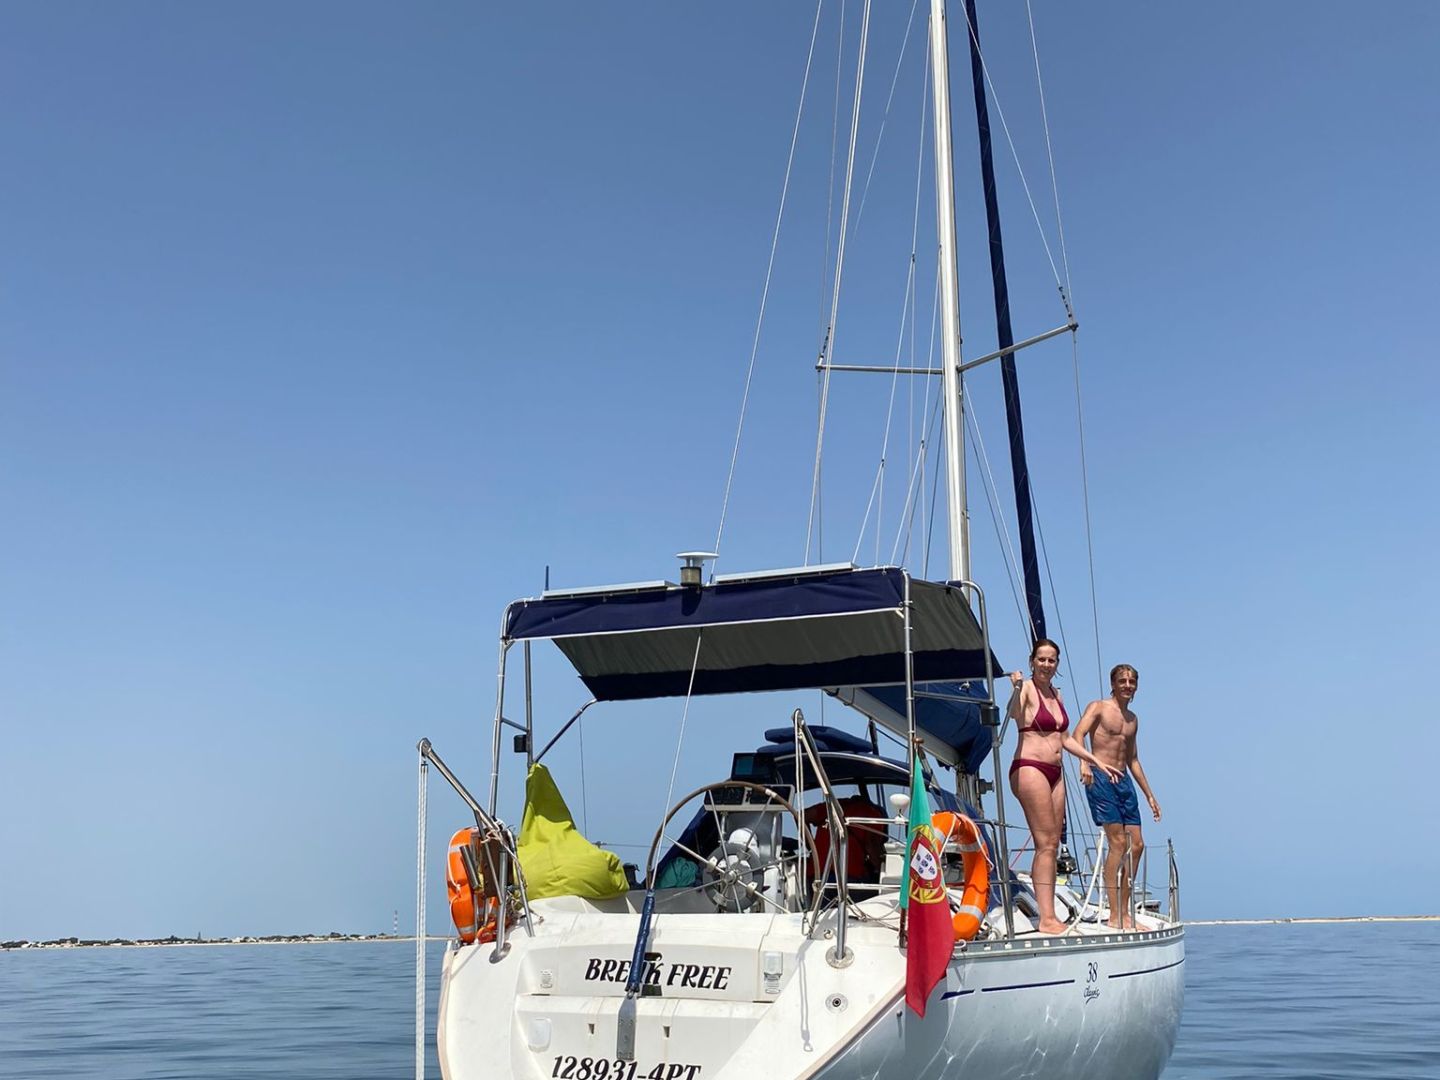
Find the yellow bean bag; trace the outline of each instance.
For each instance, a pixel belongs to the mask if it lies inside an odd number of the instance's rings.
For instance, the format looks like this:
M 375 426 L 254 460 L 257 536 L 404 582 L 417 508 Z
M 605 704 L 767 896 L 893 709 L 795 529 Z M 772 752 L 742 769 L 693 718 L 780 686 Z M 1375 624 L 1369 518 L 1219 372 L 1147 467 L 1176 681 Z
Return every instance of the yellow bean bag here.
M 591 899 L 607 899 L 624 895 L 628 890 L 628 882 L 619 858 L 591 843 L 576 828 L 572 816 L 547 767 L 537 763 L 531 767 L 526 786 L 526 803 L 516 851 L 524 874 L 528 897 L 532 900 L 561 896 L 575 896 Z

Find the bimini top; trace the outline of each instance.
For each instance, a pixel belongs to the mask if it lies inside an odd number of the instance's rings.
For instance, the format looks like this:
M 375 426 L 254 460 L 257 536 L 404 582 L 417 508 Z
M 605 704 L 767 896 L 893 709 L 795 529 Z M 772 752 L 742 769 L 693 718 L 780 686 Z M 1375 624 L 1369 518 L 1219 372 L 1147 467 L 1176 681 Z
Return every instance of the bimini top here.
M 540 599 L 514 602 L 505 613 L 505 640 L 554 639 L 599 701 L 814 688 L 903 686 L 906 677 L 904 604 L 908 574 L 900 568 L 857 569 L 846 565 L 723 577 L 701 588 L 659 583 L 547 593 Z M 985 650 L 983 634 L 959 586 L 908 578 L 912 617 L 913 678 L 918 682 L 975 680 L 1003 670 Z

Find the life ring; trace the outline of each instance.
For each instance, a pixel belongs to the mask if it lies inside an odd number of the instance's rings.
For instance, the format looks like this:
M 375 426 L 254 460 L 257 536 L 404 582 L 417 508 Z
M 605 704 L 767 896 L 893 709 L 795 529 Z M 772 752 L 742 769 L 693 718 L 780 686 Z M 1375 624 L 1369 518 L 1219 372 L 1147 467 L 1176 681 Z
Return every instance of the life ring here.
M 989 868 L 981 832 L 973 821 L 964 814 L 942 811 L 932 816 L 932 825 L 944 838 L 940 850 L 958 851 L 962 856 L 964 887 L 958 910 L 953 916 L 952 923 L 958 940 L 971 941 L 979 931 L 988 907 L 989 897 Z
M 459 829 L 451 838 L 447 858 L 447 891 L 452 919 L 462 942 L 468 944 L 477 940 L 486 942 L 495 940 L 499 903 L 493 896 L 486 902 L 484 919 L 476 916 L 476 901 L 466 869 L 462 850 L 473 845 L 478 830 L 473 827 Z

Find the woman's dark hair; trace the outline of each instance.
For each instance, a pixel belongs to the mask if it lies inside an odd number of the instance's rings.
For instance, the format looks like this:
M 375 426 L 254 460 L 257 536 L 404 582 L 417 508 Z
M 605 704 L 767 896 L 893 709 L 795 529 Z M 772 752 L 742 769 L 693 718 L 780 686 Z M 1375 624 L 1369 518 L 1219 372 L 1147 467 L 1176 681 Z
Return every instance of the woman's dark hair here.
M 1054 649 L 1058 657 L 1061 651 L 1057 643 L 1050 639 L 1041 637 L 1036 640 L 1029 656 L 1029 660 L 1033 663 L 1040 647 L 1047 645 Z

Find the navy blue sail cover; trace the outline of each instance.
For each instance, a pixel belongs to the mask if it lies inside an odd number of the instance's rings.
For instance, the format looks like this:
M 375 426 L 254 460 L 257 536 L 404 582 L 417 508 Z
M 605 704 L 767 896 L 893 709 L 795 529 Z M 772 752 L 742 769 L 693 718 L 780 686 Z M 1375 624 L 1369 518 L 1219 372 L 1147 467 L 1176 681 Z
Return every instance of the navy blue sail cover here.
M 725 581 L 701 587 L 623 587 L 516 602 L 506 611 L 505 640 L 554 639 L 593 695 L 601 701 L 815 688 L 899 687 L 899 716 L 904 717 L 905 648 L 904 611 L 906 572 L 898 568 L 828 569 Z M 985 649 L 983 634 L 960 587 L 910 578 L 914 679 L 919 682 L 981 681 L 1004 670 Z M 936 737 L 970 756 L 973 739 L 966 737 L 956 743 L 936 732 Z M 918 705 L 917 713 L 936 712 L 938 724 L 944 710 Z M 949 719 L 947 734 L 959 737 L 958 720 Z

